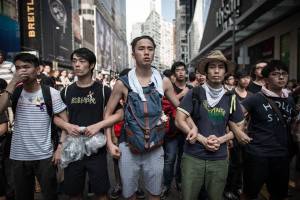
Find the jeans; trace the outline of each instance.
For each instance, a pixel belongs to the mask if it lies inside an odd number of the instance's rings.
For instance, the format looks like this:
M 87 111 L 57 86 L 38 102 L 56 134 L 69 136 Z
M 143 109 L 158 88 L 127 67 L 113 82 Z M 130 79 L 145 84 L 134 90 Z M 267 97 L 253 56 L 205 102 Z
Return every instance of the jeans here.
M 172 180 L 174 176 L 174 167 L 176 159 L 178 146 L 178 141 L 176 137 L 174 138 L 166 138 L 164 144 L 164 172 L 163 170 L 164 177 L 164 181 L 163 182 L 165 187 L 170 188 Z

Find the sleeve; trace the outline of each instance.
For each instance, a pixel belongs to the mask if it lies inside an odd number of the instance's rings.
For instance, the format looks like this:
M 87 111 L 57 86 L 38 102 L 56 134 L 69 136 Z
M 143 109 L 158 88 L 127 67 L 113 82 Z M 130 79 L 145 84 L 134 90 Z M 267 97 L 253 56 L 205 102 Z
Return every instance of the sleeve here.
M 241 106 L 240 102 L 237 99 L 235 102 L 236 106 L 235 104 L 236 109 L 234 110 L 232 114 L 230 114 L 229 119 L 229 121 L 236 122 L 234 123 L 239 123 L 243 121 L 244 120 L 244 116 Z
M 0 124 L 5 123 L 9 122 L 8 121 L 8 118 L 6 114 L 6 112 L 4 112 L 0 114 Z
M 188 116 L 190 116 L 190 112 L 191 114 L 193 110 L 192 92 L 194 90 L 190 90 L 183 98 L 180 103 L 179 107 L 176 109 L 184 113 Z
M 247 112 L 251 113 L 252 111 L 253 106 L 253 102 L 257 101 L 256 99 L 255 101 L 256 95 L 255 93 L 254 95 L 252 95 L 248 97 L 244 100 L 241 102 L 242 106 L 247 110 Z
M 51 95 L 53 108 L 53 113 L 56 114 L 57 114 L 65 110 L 66 109 L 66 105 L 64 103 L 62 99 L 59 91 L 53 88 L 50 88 Z

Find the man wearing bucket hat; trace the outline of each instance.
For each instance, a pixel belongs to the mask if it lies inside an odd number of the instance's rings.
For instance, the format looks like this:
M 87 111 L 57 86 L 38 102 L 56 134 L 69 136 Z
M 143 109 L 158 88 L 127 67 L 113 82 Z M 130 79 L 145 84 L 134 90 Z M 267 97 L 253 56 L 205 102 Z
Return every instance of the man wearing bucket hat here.
M 227 152 L 227 141 L 233 138 L 233 133 L 226 131 L 228 122 L 230 121 L 236 124 L 243 123 L 243 114 L 241 108 L 232 92 L 226 92 L 222 84 L 224 79 L 225 73 L 229 73 L 234 71 L 234 64 L 227 60 L 220 50 L 216 50 L 210 52 L 206 57 L 201 60 L 198 66 L 198 71 L 202 74 L 206 74 L 207 82 L 200 86 L 194 88 L 188 92 L 177 109 L 176 118 L 176 125 L 186 134 L 191 130 L 185 120 L 191 116 L 195 123 L 198 129 L 198 133 L 197 140 L 192 144 L 186 142 L 182 159 L 182 184 L 183 198 L 186 200 L 192 200 L 197 199 L 199 193 L 202 186 L 204 186 L 208 194 L 208 199 L 213 200 L 217 200 L 222 199 L 223 190 L 225 186 L 228 169 Z

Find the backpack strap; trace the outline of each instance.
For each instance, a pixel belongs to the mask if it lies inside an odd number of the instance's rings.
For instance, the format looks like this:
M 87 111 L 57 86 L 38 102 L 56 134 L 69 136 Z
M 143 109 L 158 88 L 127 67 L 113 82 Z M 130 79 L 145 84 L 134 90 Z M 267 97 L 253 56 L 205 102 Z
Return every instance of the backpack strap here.
M 104 113 L 105 105 L 105 100 L 106 102 L 105 93 L 105 87 L 102 83 L 102 94 L 103 100 L 102 98 L 103 102 L 103 111 Z
M 46 85 L 42 84 L 41 83 L 41 87 L 42 93 L 46 107 L 48 115 L 52 118 L 53 116 L 53 106 L 51 94 L 50 89 L 50 87 Z
M 119 77 L 119 80 L 122 81 L 122 82 L 125 86 L 126 88 L 127 86 L 128 92 L 132 91 L 132 90 L 129 84 L 128 75 L 126 75 Z
M 15 115 L 17 104 L 22 92 L 23 88 L 22 84 L 21 86 L 16 87 L 16 88 L 13 93 L 11 97 L 12 106 L 12 110 L 14 114 Z

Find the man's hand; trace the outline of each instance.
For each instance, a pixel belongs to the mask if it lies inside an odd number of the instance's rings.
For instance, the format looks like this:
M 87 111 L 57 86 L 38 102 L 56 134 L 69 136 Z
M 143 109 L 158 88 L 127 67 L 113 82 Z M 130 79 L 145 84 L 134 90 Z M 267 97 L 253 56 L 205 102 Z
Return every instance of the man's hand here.
M 77 125 L 71 124 L 69 123 L 67 127 L 67 130 L 66 130 L 69 135 L 77 136 L 81 134 L 81 130 L 79 126 Z
M 193 129 L 191 129 L 188 133 L 186 139 L 188 141 L 190 142 L 188 143 L 194 144 L 196 142 L 198 133 Z
M 91 137 L 98 133 L 99 133 L 99 132 L 101 128 L 98 124 L 92 124 L 94 125 L 87 126 L 85 129 L 84 134 L 89 137 Z
M 247 144 L 251 142 L 252 138 L 249 137 L 246 133 L 242 131 L 238 131 L 235 135 L 235 136 L 239 143 L 243 144 Z
M 26 70 L 24 69 L 19 69 L 21 70 L 17 70 L 14 74 L 12 78 L 11 82 L 17 84 L 24 81 L 24 80 L 28 79 L 29 75 L 27 73 L 26 75 Z
M 58 165 L 60 163 L 61 159 L 61 154 L 62 148 L 61 150 L 62 146 L 61 144 L 59 145 L 58 146 L 56 150 L 53 155 L 52 160 L 52 162 L 55 164 L 53 165 Z
M 107 146 L 109 151 L 112 156 L 113 157 L 117 159 L 119 159 L 121 155 L 121 151 L 120 151 L 119 147 L 112 143 L 107 143 Z
M 218 139 L 215 135 L 210 135 L 209 137 L 205 137 L 200 134 L 198 134 L 197 138 L 197 142 L 198 141 L 204 146 L 206 150 L 214 152 L 218 150 L 220 146 L 220 143 Z

